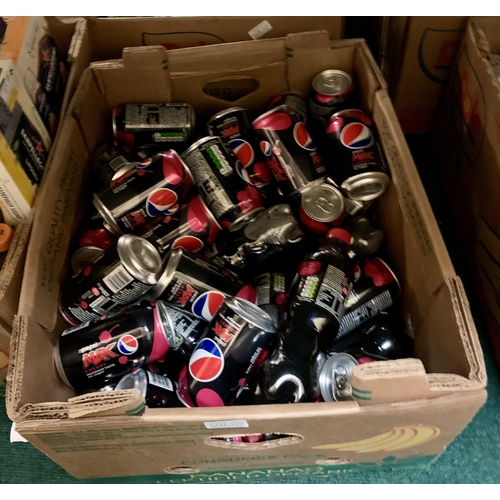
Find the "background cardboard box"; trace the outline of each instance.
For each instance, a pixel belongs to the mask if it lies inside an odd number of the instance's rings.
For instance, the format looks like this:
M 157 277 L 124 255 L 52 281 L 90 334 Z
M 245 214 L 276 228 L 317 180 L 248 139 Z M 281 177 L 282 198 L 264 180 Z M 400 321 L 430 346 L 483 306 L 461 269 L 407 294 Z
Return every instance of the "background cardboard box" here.
M 376 17 L 373 22 L 381 28 L 380 40 L 375 39 L 374 43 L 379 43 L 379 59 L 380 66 L 389 86 L 389 92 L 404 134 L 421 134 L 430 132 L 434 114 L 448 77 L 467 21 L 467 17 L 447 16 L 387 16 L 382 21 Z
M 21 301 L 14 325 L 6 397 L 8 414 L 22 436 L 78 478 L 190 473 L 194 476 L 220 470 L 245 471 L 256 468 L 323 466 L 348 463 L 355 466 L 413 466 L 431 463 L 472 418 L 486 399 L 484 360 L 461 281 L 455 273 L 387 93 L 385 82 L 363 40 L 329 41 L 327 32 L 312 32 L 271 39 L 171 50 L 156 46 L 124 49 L 122 59 L 93 63 L 81 76 L 79 87 L 65 117 L 54 163 L 38 198 L 22 288 Z M 232 103 L 256 111 L 264 110 L 272 97 L 282 91 L 289 90 L 307 94 L 313 75 L 332 66 L 352 73 L 362 96 L 361 107 L 373 116 L 393 179 L 383 199 L 373 207 L 376 220 L 385 232 L 392 263 L 403 287 L 403 306 L 410 330 L 415 334 L 417 359 L 357 366 L 353 383 L 372 397 L 343 403 L 311 403 L 220 408 L 147 409 L 137 390 L 77 395 L 58 378 L 51 356 L 59 334 L 67 327 L 57 310 L 60 281 L 68 274 L 68 244 L 84 213 L 81 207 L 90 206 L 89 155 L 110 132 L 111 109 L 123 101 L 190 101 L 201 120 L 229 104 L 201 91 L 210 81 L 237 77 L 257 79 L 260 88 Z M 229 434 L 275 432 L 285 436 L 276 442 L 245 446 L 228 445 L 214 438 Z M 380 446 L 353 448 L 351 443 L 366 439 L 385 442 Z M 388 435 L 403 439 L 394 450 L 385 441 Z M 68 208 L 62 213 L 59 208 L 62 202 Z
M 489 323 L 492 340 L 500 363 L 500 155 L 500 84 L 493 71 L 490 61 L 491 54 L 500 54 L 500 17 L 473 17 L 468 23 L 453 71 L 440 107 L 433 132 L 433 149 L 442 181 L 455 221 L 457 230 L 483 307 L 483 311 Z

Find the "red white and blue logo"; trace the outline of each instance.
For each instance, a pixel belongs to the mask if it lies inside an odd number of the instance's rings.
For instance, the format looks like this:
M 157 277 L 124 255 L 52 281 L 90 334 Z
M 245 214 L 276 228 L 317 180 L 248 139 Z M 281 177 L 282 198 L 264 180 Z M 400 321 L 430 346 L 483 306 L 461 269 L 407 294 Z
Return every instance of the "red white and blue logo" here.
M 340 142 L 346 147 L 350 149 L 363 149 L 372 146 L 374 143 L 373 135 L 368 127 L 362 123 L 354 122 L 346 125 L 343 129 L 340 135 Z
M 299 122 L 294 125 L 293 134 L 294 138 L 298 145 L 305 149 L 309 151 L 315 151 L 315 147 L 313 142 L 303 122 Z
M 198 317 L 207 321 L 211 320 L 219 307 L 225 299 L 225 295 L 220 292 L 216 291 L 210 291 L 204 293 L 197 298 L 194 303 L 192 307 L 192 312 Z
M 271 144 L 267 141 L 261 141 L 260 143 L 260 147 L 263 154 L 268 157 L 271 156 L 272 152 L 272 148 Z
M 200 382 L 209 382 L 217 379 L 222 372 L 224 367 L 224 358 L 220 348 L 212 339 L 208 338 L 201 340 L 193 352 L 189 361 L 189 372 L 194 379 Z
M 187 252 L 192 252 L 194 253 L 202 249 L 204 245 L 203 241 L 196 237 L 190 235 L 186 235 L 178 238 L 173 241 L 172 245 L 172 249 L 181 248 Z
M 132 335 L 128 334 L 121 336 L 117 343 L 117 348 L 120 353 L 125 355 L 129 355 L 133 354 L 138 350 L 139 344 L 138 340 Z
M 246 168 L 251 165 L 254 160 L 254 151 L 252 147 L 249 143 L 242 139 L 238 138 L 230 141 L 229 145 L 233 152 L 244 168 Z
M 159 188 L 161 189 L 154 190 L 148 197 L 146 201 L 146 209 L 148 216 L 155 217 L 167 212 L 172 206 L 176 204 L 178 198 L 176 193 L 169 189 L 163 188 Z

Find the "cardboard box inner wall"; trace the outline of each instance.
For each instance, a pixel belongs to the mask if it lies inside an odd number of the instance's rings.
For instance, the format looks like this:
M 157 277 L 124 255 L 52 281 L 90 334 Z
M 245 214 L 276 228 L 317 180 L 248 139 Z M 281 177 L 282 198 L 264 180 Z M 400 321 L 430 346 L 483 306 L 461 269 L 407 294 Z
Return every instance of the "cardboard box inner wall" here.
M 490 319 L 492 337 L 499 364 L 500 358 L 500 226 L 498 215 L 500 211 L 499 189 L 500 181 L 500 85 L 490 63 L 490 55 L 500 53 L 500 18 L 471 18 L 466 30 L 457 60 L 439 110 L 433 133 L 433 149 L 444 187 L 455 221 L 458 234 L 468 261 L 483 309 Z
M 84 73 L 64 121 L 57 157 L 43 190 L 28 253 L 19 312 L 14 325 L 14 351 L 8 373 L 7 412 L 23 436 L 76 477 L 99 477 L 247 469 L 257 462 L 265 466 L 301 466 L 319 463 L 383 463 L 388 455 L 403 463 L 417 456 L 428 462 L 438 455 L 471 419 L 486 399 L 484 361 L 460 279 L 456 276 L 389 99 L 382 76 L 363 40 L 330 41 L 325 31 L 290 35 L 285 38 L 170 50 L 155 46 L 124 49 L 122 59 L 92 64 Z M 394 181 L 373 209 L 374 219 L 385 232 L 391 263 L 402 285 L 404 314 L 415 339 L 415 358 L 355 367 L 354 384 L 371 396 L 346 403 L 309 403 L 219 408 L 147 409 L 137 390 L 77 395 L 59 379 L 51 357 L 61 331 L 67 327 L 56 309 L 60 286 L 68 271 L 67 248 L 75 228 L 86 214 L 82 207 L 90 207 L 89 154 L 110 135 L 111 109 L 121 102 L 189 102 L 195 109 L 199 124 L 214 113 L 231 106 L 242 106 L 256 113 L 263 112 L 274 95 L 289 90 L 307 95 L 313 75 L 332 67 L 352 73 L 361 97 L 361 107 L 373 117 Z M 418 436 L 396 450 L 375 446 L 359 453 L 351 449 L 342 451 L 335 445 L 377 436 L 396 428 Z M 222 445 L 217 436 L 264 432 L 282 433 L 285 437 L 268 446 L 240 447 Z M 256 90 L 229 103 L 203 91 L 208 85 L 241 89 L 241 81 L 256 81 Z

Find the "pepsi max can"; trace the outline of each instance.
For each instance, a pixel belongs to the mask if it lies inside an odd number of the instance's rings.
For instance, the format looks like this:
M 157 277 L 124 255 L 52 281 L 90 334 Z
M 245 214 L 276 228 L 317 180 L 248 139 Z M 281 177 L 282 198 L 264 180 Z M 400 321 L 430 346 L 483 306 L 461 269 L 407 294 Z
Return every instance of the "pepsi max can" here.
M 180 371 L 177 395 L 187 407 L 203 407 L 226 406 L 234 404 L 239 388 L 243 386 L 278 343 L 278 336 L 276 328 L 270 316 L 260 308 L 243 299 L 233 297 L 225 300 L 209 324 L 185 367 Z
M 162 270 L 162 262 L 159 254 L 152 244 L 142 238 L 132 235 L 124 235 L 118 239 L 117 244 L 109 249 L 70 280 L 62 290 L 59 301 L 59 309 L 61 314 L 68 323 L 75 325 L 88 321 L 94 321 L 121 307 L 131 304 L 139 300 L 156 285 Z
M 117 148 L 114 144 L 104 143 L 97 148 L 92 155 L 90 161 L 90 166 L 93 177 L 98 183 L 100 187 L 108 187 L 114 175 L 125 166 L 130 163 L 138 162 L 139 160 L 130 154 Z
M 177 153 L 173 150 L 158 153 L 138 163 L 129 164 L 115 174 L 109 187 L 94 193 L 93 202 L 95 206 L 112 232 L 118 235 L 129 233 L 136 233 L 138 229 L 149 221 L 159 216 L 175 213 L 179 208 L 179 204 L 186 200 L 194 184 L 194 180 L 188 168 Z
M 313 141 L 310 136 L 305 124 L 301 120 L 300 115 L 287 106 L 279 106 L 261 115 L 251 123 L 259 141 L 261 150 L 264 154 L 268 165 L 276 180 L 279 192 L 283 197 L 299 197 L 301 192 L 313 182 L 326 177 L 326 169 Z
M 199 140 L 189 147 L 183 154 L 184 160 L 192 172 L 200 192 L 208 207 L 223 228 L 233 230 L 245 224 L 255 213 L 263 208 L 263 198 L 257 187 L 249 182 L 249 178 L 241 163 L 219 136 L 208 136 Z
M 206 245 L 210 245 L 214 243 L 221 227 L 213 215 L 208 209 L 200 196 L 195 195 L 175 213 L 157 217 L 139 228 L 137 234 L 152 243 L 162 255 L 175 248 L 181 248 L 187 252 L 196 253 Z
M 301 121 L 306 125 L 309 117 L 309 113 L 308 104 L 305 98 L 300 94 L 293 92 L 284 92 L 275 96 L 270 102 L 268 106 L 269 109 L 284 105 L 290 108 L 299 114 Z
M 179 152 L 184 150 L 193 137 L 195 125 L 195 111 L 189 103 L 147 103 L 141 104 L 127 103 L 114 108 L 112 118 L 112 128 L 116 145 L 128 152 L 137 151 L 141 146 L 161 150 L 173 149 Z
M 287 295 L 286 275 L 279 272 L 270 271 L 259 274 L 255 279 L 255 288 L 257 295 L 256 305 L 258 306 L 270 315 L 277 328 L 279 326 L 281 317 L 283 313 Z
M 390 181 L 389 173 L 384 156 L 375 138 L 374 123 L 363 111 L 356 109 L 347 109 L 331 115 L 326 128 L 326 134 L 328 146 L 328 166 L 330 174 L 345 196 L 355 200 L 364 201 L 370 201 L 379 197 L 384 193 Z
M 256 138 L 249 118 L 247 109 L 239 107 L 233 107 L 224 110 L 212 116 L 207 125 L 208 133 L 213 136 L 220 136 L 237 158 L 240 175 L 244 178 L 246 182 L 258 188 L 261 193 L 266 200 L 272 200 L 276 195 L 273 189 L 274 178 L 266 163 L 266 160 L 261 151 Z
M 236 279 L 228 272 L 205 259 L 195 255 L 186 253 L 181 248 L 177 248 L 172 251 L 162 274 L 148 296 L 152 300 L 161 300 L 171 305 L 206 321 L 210 321 L 215 313 L 226 297 L 237 295 L 245 287 L 244 283 Z
M 63 331 L 54 350 L 54 360 L 57 371 L 63 381 L 68 385 L 78 391 L 90 389 L 99 389 L 119 380 L 117 377 L 121 377 L 135 368 L 164 357 L 175 343 L 175 333 L 171 329 L 165 305 L 133 306 L 127 310 L 114 314 L 103 320 L 85 323 Z
M 344 401 L 348 401 L 353 399 L 352 395 L 351 378 L 353 368 L 359 364 L 357 360 L 349 354 L 341 352 L 342 353 L 331 353 L 322 366 L 318 374 L 318 384 L 322 400 L 325 402 Z

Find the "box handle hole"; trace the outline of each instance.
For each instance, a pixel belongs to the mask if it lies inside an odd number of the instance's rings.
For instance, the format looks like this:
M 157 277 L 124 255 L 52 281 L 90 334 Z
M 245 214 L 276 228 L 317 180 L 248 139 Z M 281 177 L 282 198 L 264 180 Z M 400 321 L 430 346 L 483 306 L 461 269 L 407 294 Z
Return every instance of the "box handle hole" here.
M 192 467 L 184 466 L 178 466 L 176 467 L 169 467 L 165 469 L 164 470 L 165 473 L 170 474 L 193 474 L 201 472 L 201 469 Z
M 256 434 L 234 435 L 224 435 L 208 437 L 205 441 L 207 445 L 228 448 L 249 449 L 253 450 L 286 445 L 295 444 L 303 440 L 302 436 L 296 434 L 280 433 L 254 433 Z
M 231 78 L 212 80 L 206 83 L 202 89 L 204 93 L 212 97 L 225 101 L 234 102 L 256 91 L 260 86 L 259 81 L 254 78 L 246 77 L 235 78 Z
M 331 466 L 347 464 L 352 462 L 352 460 L 347 458 L 335 457 L 331 457 L 333 458 L 329 458 L 321 459 L 316 461 L 316 464 L 320 465 Z

